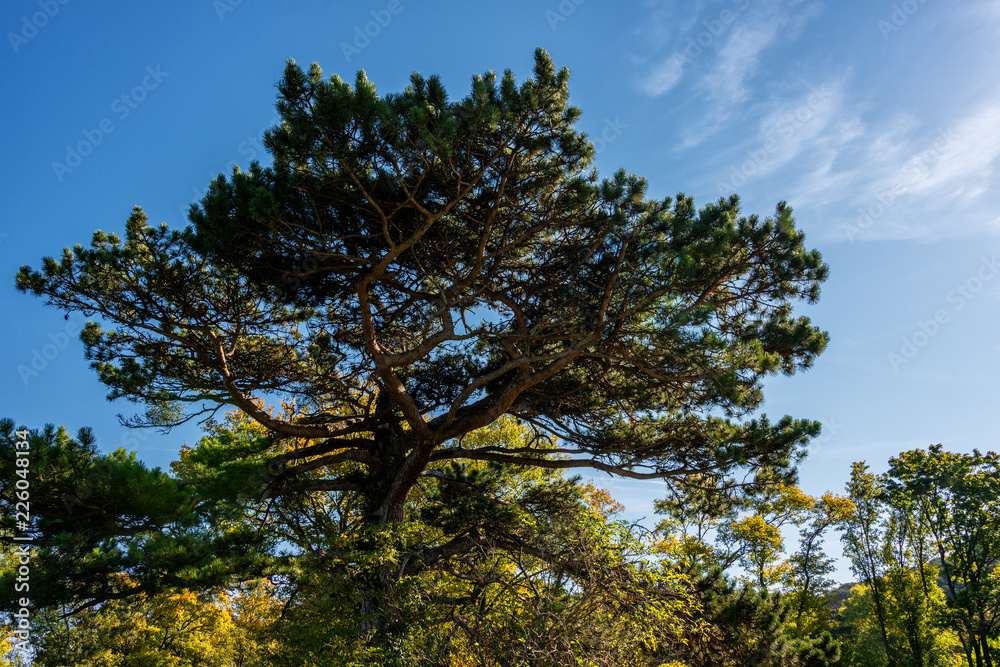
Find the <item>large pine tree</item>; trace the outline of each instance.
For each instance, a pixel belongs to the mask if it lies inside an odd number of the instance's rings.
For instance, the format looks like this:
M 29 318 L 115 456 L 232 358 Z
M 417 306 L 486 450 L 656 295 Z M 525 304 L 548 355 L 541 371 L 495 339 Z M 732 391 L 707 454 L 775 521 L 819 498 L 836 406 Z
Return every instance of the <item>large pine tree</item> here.
M 218 177 L 183 231 L 151 226 L 139 208 L 129 218 L 124 239 L 98 231 L 89 248 L 78 246 L 35 270 L 23 266 L 16 285 L 59 308 L 98 316 L 82 333 L 87 355 L 112 398 L 125 398 L 146 406 L 131 424 L 168 426 L 225 406 L 236 406 L 268 433 L 256 447 L 234 446 L 230 454 L 265 472 L 244 479 L 264 501 L 328 493 L 358 498 L 369 526 L 405 523 L 407 498 L 421 481 L 432 478 L 460 495 L 481 495 L 462 465 L 500 464 L 549 469 L 593 469 L 622 477 L 725 487 L 752 482 L 754 470 L 768 469 L 767 479 L 791 479 L 802 445 L 820 429 L 814 421 L 749 417 L 761 404 L 764 377 L 806 368 L 826 346 L 826 334 L 791 312 L 795 300 L 816 301 L 827 270 L 817 251 L 807 250 L 784 202 L 771 217 L 741 216 L 736 196 L 696 209 L 689 197 L 648 199 L 645 179 L 621 171 L 601 181 L 590 167 L 594 147 L 574 126 L 581 112 L 568 104 L 568 74 L 538 50 L 533 77 L 517 85 L 512 74 L 475 76 L 468 97 L 450 102 L 439 79 L 415 74 L 405 91 L 380 97 L 362 72 L 353 85 L 289 63 L 279 87 L 280 124 L 264 138 L 274 163 Z M 500 548 L 558 560 L 529 539 L 514 539 L 484 518 L 399 558 L 405 575 L 481 547 Z M 508 414 L 531 427 L 527 438 L 471 446 L 466 436 Z M 294 417 L 265 410 L 277 398 L 295 399 Z

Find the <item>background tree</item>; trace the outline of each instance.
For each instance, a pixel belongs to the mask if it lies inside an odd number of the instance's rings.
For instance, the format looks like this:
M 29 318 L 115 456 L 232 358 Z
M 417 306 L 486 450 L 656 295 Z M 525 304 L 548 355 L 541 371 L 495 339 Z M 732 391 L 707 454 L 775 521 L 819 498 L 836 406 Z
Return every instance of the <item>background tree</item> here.
M 798 525 L 805 521 L 809 512 L 815 506 L 815 500 L 793 484 L 789 484 L 780 479 L 769 480 L 765 474 L 758 490 L 746 500 L 747 512 L 723 522 L 719 526 L 718 539 L 720 559 L 724 568 L 736 563 L 743 567 L 749 578 L 763 591 L 776 584 L 785 576 L 788 570 L 788 564 L 782 562 L 785 542 L 780 530 L 787 525 Z
M 958 667 L 966 663 L 961 643 L 955 631 L 940 627 L 936 612 L 944 607 L 946 597 L 940 588 L 932 588 L 928 599 L 925 598 L 918 576 L 914 572 L 901 570 L 895 573 L 893 582 L 886 585 L 883 603 L 886 616 L 886 631 L 893 645 L 897 647 L 897 658 L 901 664 L 925 667 Z M 851 590 L 850 596 L 838 612 L 840 626 L 838 632 L 842 653 L 842 664 L 846 666 L 873 667 L 887 664 L 887 656 L 870 588 L 856 584 Z
M 882 629 L 872 603 L 871 589 L 863 585 L 857 584 L 851 588 L 850 595 L 838 612 L 842 628 L 840 634 L 842 650 L 842 659 L 845 665 L 856 667 L 875 667 L 887 664 L 887 659 Z
M 997 629 L 997 565 L 1000 555 L 995 506 L 1000 483 L 996 454 L 957 454 L 944 452 L 939 444 L 925 450 L 912 450 L 891 459 L 888 473 L 874 476 L 863 463 L 856 463 L 848 489 L 854 509 L 845 524 L 845 551 L 866 587 L 851 614 L 869 614 L 879 632 L 884 658 L 889 664 L 925 665 L 954 663 L 955 647 L 960 646 L 969 667 L 991 665 Z
M 835 571 L 835 559 L 828 557 L 823 548 L 823 542 L 826 532 L 831 528 L 841 524 L 852 512 L 853 506 L 849 500 L 828 492 L 819 498 L 810 509 L 807 522 L 803 522 L 799 532 L 799 549 L 789 557 L 783 581 L 793 613 L 794 624 L 801 637 L 819 633 L 831 627 L 832 601 L 829 592 L 836 583 L 829 577 Z
M 807 638 L 797 637 L 791 618 L 792 611 L 779 594 L 772 594 L 743 583 L 739 584 L 725 577 L 717 567 L 694 579 L 693 585 L 699 606 L 691 613 L 704 621 L 704 631 L 690 636 L 683 648 L 671 656 L 692 667 L 760 665 L 765 666 L 789 665 L 819 667 L 838 663 L 841 648 L 828 631 Z
M 677 562 L 709 568 L 715 566 L 723 567 L 731 563 L 714 543 L 721 524 L 736 521 L 742 508 L 748 500 L 740 494 L 727 493 L 709 484 L 699 476 L 695 476 L 668 497 L 654 501 L 655 513 L 665 517 L 658 522 L 656 530 L 661 539 L 658 548 L 667 557 Z
M 821 568 L 820 561 L 824 557 L 819 546 L 824 533 L 834 522 L 831 516 L 841 516 L 848 502 L 829 494 L 819 499 L 810 497 L 784 477 L 767 471 L 758 471 L 753 482 L 736 488 L 719 489 L 697 477 L 687 481 L 667 498 L 653 502 L 656 512 L 666 516 L 656 527 L 661 537 L 660 549 L 671 558 L 704 567 L 717 566 L 724 570 L 738 564 L 745 570 L 748 580 L 765 590 L 787 580 L 793 569 L 806 578 L 802 580 L 809 588 L 809 567 Z M 802 531 L 804 555 L 785 559 L 782 529 L 788 526 L 801 526 L 811 521 L 812 525 Z
M 845 555 L 850 559 L 852 570 L 870 592 L 870 599 L 887 663 L 891 667 L 900 664 L 899 650 L 888 629 L 887 595 L 885 577 L 891 567 L 891 551 L 886 547 L 885 536 L 887 519 L 884 512 L 884 503 L 878 478 L 869 472 L 866 462 L 857 462 L 852 465 L 851 478 L 847 485 L 848 497 L 855 508 L 844 524 L 843 546 Z
M 889 494 L 914 512 L 912 523 L 921 527 L 920 536 L 926 535 L 939 560 L 941 573 L 947 587 L 950 624 L 963 641 L 970 667 L 993 667 L 996 648 L 992 644 L 1000 634 L 1000 578 L 997 568 L 1000 563 L 1000 458 L 994 452 L 965 454 L 945 452 L 941 445 L 932 445 L 926 450 L 913 450 L 891 459 L 886 481 Z M 921 572 L 922 583 L 929 578 Z
M 152 597 L 142 595 L 107 602 L 98 609 L 67 617 L 55 609 L 41 610 L 35 621 L 35 652 L 33 664 L 42 667 L 60 667 L 71 664 L 81 667 L 112 667 L 138 665 L 153 667 L 262 667 L 270 665 L 269 655 L 277 645 L 275 639 L 267 636 L 258 622 L 262 617 L 272 623 L 280 610 L 278 600 L 268 593 L 266 584 L 259 583 L 242 591 L 198 595 L 191 591 L 166 592 Z

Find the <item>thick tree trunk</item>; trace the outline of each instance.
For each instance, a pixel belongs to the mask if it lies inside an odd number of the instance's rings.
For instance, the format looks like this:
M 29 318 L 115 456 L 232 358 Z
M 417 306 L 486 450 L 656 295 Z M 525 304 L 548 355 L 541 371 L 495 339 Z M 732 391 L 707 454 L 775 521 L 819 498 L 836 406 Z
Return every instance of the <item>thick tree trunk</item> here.
M 406 434 L 397 424 L 386 424 L 374 432 L 375 447 L 373 453 L 380 463 L 380 469 L 373 470 L 365 485 L 364 491 L 367 502 L 366 512 L 371 523 L 375 525 L 403 521 L 406 492 L 398 493 L 399 477 L 404 469 L 407 456 L 413 446 Z
M 366 501 L 365 516 L 369 528 L 376 528 L 403 522 L 405 518 L 405 505 L 408 492 L 418 477 L 408 478 L 407 460 L 418 444 L 395 423 L 389 423 L 375 431 L 373 453 L 381 464 L 362 485 Z M 359 585 L 358 618 L 359 640 L 368 646 L 383 645 L 390 651 L 391 639 L 401 633 L 395 599 L 398 581 L 399 563 L 388 561 L 358 573 L 356 581 Z M 361 551 L 370 553 L 376 563 L 390 550 L 399 552 L 396 544 L 387 544 L 382 537 L 374 538 L 359 546 Z M 394 660 L 399 661 L 403 657 L 395 655 Z

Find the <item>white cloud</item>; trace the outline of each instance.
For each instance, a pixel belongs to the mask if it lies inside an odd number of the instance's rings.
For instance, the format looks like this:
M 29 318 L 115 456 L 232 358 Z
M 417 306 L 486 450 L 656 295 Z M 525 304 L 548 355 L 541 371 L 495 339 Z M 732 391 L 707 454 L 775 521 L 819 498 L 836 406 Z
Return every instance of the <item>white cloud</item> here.
M 720 93 L 727 87 L 739 94 L 742 79 L 755 68 L 758 55 L 773 39 L 779 25 L 786 21 L 776 12 L 781 0 L 764 2 L 762 8 L 750 4 L 750 0 L 735 0 L 725 3 L 713 3 L 710 8 L 698 6 L 694 12 L 678 16 L 676 7 L 652 6 L 639 35 L 645 38 L 655 37 L 655 44 L 670 44 L 670 54 L 653 61 L 659 63 L 650 67 L 639 83 L 639 87 L 647 94 L 655 97 L 666 93 L 680 81 L 693 63 L 715 61 L 712 71 L 695 86 L 717 88 L 716 93 Z M 636 58 L 634 62 L 648 62 L 652 58 Z
M 684 72 L 684 57 L 675 52 L 665 61 L 653 69 L 642 84 L 644 91 L 651 96 L 657 96 L 666 93 L 680 81 Z
M 707 102 L 707 109 L 700 120 L 683 133 L 680 149 L 696 146 L 720 130 L 732 116 L 734 110 L 750 98 L 750 81 L 758 71 L 763 54 L 782 40 L 794 40 L 808 20 L 818 13 L 819 3 L 814 3 L 792 12 L 784 5 L 795 6 L 800 2 L 783 3 L 777 1 L 737 16 L 728 32 L 718 34 L 718 39 L 722 41 L 710 70 L 693 84 L 693 89 Z
M 795 159 L 806 150 L 817 149 L 836 152 L 840 147 L 858 136 L 864 129 L 857 117 L 844 112 L 844 85 L 850 73 L 838 79 L 826 82 L 817 87 L 811 86 L 808 91 L 798 96 L 777 102 L 760 122 L 758 155 L 762 150 L 765 157 L 761 161 L 759 174 L 764 174 L 782 167 Z
M 854 109 L 845 109 L 845 87 L 853 72 L 847 69 L 843 74 L 817 85 L 804 83 L 794 84 L 782 82 L 772 87 L 784 96 L 766 103 L 755 105 L 754 111 L 760 117 L 757 133 L 748 141 L 730 152 L 729 163 L 722 171 L 722 179 L 715 184 L 721 196 L 742 189 L 747 185 L 796 161 L 796 175 L 813 171 L 814 182 L 826 187 L 831 173 L 843 147 L 851 143 L 865 132 L 864 126 Z M 792 86 L 796 92 L 788 94 Z
M 889 123 L 888 127 L 884 129 L 876 136 L 871 139 L 867 151 L 869 160 L 873 161 L 882 162 L 892 159 L 898 159 L 900 155 L 905 153 L 910 144 L 912 132 L 920 126 L 919 120 L 911 113 L 905 112 L 896 115 Z
M 717 63 L 713 70 L 699 82 L 698 87 L 708 92 L 709 98 L 729 105 L 743 102 L 747 97 L 746 79 L 756 71 L 761 53 L 772 44 L 783 20 L 773 18 L 769 21 L 750 26 L 739 26 L 735 28 L 730 39 L 719 52 Z
M 735 29 L 731 37 L 720 51 L 716 62 L 711 71 L 694 84 L 694 89 L 702 94 L 709 105 L 701 120 L 683 132 L 680 148 L 687 149 L 698 145 L 721 129 L 730 117 L 735 106 L 745 101 L 749 95 L 745 81 L 756 71 L 760 55 L 774 40 L 780 21 L 770 23 L 759 23 L 753 27 L 741 26 Z
M 818 165 L 797 182 L 793 200 L 808 206 L 833 211 L 839 225 L 836 238 L 853 240 L 936 240 L 944 237 L 984 231 L 1000 231 L 995 211 L 998 176 L 996 168 L 1000 155 L 1000 99 L 994 99 L 961 116 L 953 124 L 936 129 L 926 127 L 911 113 L 901 113 L 871 130 L 834 136 L 837 129 L 834 125 L 815 139 L 818 148 L 840 146 L 835 150 L 828 150 Z
M 639 30 L 639 35 L 658 40 L 668 38 L 676 31 L 683 33 L 691 29 L 695 23 L 707 0 L 700 0 L 682 5 L 671 0 L 650 0 L 643 3 L 648 13 L 645 17 Z
M 909 159 L 903 169 L 911 175 L 907 191 L 922 194 L 942 196 L 975 198 L 987 191 L 993 172 L 993 165 L 1000 154 L 1000 102 L 982 108 L 950 129 L 940 131 L 932 144 Z

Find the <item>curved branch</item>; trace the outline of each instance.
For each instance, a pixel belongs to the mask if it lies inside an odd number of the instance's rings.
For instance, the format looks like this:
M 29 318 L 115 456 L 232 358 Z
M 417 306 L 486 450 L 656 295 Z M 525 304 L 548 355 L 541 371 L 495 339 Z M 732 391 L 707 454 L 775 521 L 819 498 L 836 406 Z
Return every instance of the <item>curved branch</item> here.
M 466 459 L 497 462 L 554 469 L 585 468 L 593 468 L 613 475 L 617 475 L 634 479 L 663 479 L 688 474 L 688 471 L 667 471 L 644 473 L 639 473 L 629 469 L 604 463 L 593 459 L 579 459 L 555 460 L 516 456 L 478 450 L 450 449 L 433 453 L 429 460 L 460 459 Z
M 383 468 L 381 462 L 374 456 L 366 452 L 355 450 L 349 450 L 347 451 L 320 457 L 320 458 L 286 469 L 283 474 L 289 476 L 293 476 L 319 468 L 349 461 L 354 461 L 368 466 L 375 469 Z
M 304 480 L 290 484 L 286 484 L 277 489 L 270 489 L 265 493 L 265 498 L 272 498 L 294 493 L 306 491 L 360 491 L 361 487 L 358 483 L 340 479 L 320 479 L 318 480 Z

